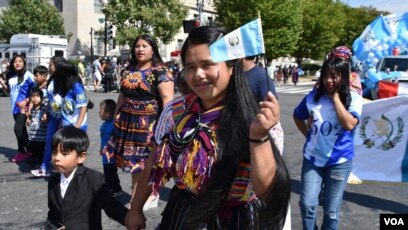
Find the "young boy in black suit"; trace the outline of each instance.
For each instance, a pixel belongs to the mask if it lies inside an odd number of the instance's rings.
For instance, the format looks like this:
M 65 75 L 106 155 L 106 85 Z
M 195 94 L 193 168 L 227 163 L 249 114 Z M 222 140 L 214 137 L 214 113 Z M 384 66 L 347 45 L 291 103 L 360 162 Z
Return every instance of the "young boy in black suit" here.
M 128 209 L 121 203 L 114 198 L 105 182 L 103 174 L 94 170 L 88 168 L 83 165 L 86 159 L 86 152 L 89 145 L 89 140 L 87 134 L 83 131 L 72 126 L 68 126 L 61 129 L 53 136 L 52 143 L 52 163 L 55 169 L 58 173 L 51 176 L 48 185 L 48 205 L 49 209 L 46 226 L 52 224 L 59 227 L 64 226 L 66 230 L 75 229 L 102 229 L 101 210 L 103 209 L 108 216 L 114 220 L 124 225 L 124 219 Z

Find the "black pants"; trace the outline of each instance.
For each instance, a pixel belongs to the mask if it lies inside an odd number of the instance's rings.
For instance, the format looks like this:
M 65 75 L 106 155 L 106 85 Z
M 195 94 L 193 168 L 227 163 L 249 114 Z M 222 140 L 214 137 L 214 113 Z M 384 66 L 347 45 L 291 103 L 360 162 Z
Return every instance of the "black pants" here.
M 15 135 L 17 140 L 18 148 L 18 152 L 22 153 L 26 153 L 27 149 L 28 141 L 28 135 L 25 123 L 26 121 L 26 115 L 24 114 L 14 114 L 13 116 L 15 121 L 14 130 Z
M 104 89 L 105 87 L 105 92 L 110 92 L 114 90 L 114 79 L 110 78 L 105 78 L 105 82 Z
M 120 180 L 117 173 L 117 168 L 115 164 L 103 164 L 103 169 L 106 183 L 107 183 L 109 187 L 112 192 L 113 193 L 117 192 L 122 191 L 122 189 L 120 185 Z
M 28 144 L 28 151 L 32 153 L 33 154 L 33 158 L 35 161 L 35 168 L 39 168 L 42 163 L 45 149 L 46 142 L 45 141 L 29 141 Z

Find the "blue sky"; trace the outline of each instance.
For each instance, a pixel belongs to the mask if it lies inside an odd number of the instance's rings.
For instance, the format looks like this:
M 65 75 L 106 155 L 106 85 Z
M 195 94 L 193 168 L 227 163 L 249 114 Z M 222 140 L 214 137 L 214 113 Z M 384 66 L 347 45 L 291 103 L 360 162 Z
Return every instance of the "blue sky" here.
M 392 13 L 401 13 L 408 12 L 408 0 L 343 0 L 343 2 L 347 3 L 351 6 L 353 7 L 364 6 L 372 6 L 382 11 L 388 11 Z

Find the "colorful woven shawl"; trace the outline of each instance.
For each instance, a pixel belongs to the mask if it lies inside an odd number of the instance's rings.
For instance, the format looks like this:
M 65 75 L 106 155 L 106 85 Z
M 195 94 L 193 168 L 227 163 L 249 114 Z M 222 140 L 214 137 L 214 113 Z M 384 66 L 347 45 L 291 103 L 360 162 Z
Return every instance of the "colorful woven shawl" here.
M 192 95 L 187 95 L 184 102 L 182 99 L 179 103 L 173 104 L 173 117 L 177 118 L 174 126 L 170 133 L 165 137 L 163 142 L 154 156 L 154 163 L 150 182 L 152 183 L 154 192 L 158 191 L 160 185 L 164 185 L 168 181 L 170 177 L 173 177 L 177 186 L 181 189 L 186 189 L 194 193 L 199 193 L 205 186 L 208 182 L 210 177 L 211 167 L 218 157 L 217 146 L 218 146 L 215 132 L 217 128 L 217 122 L 221 114 L 223 107 L 222 103 L 218 103 L 207 111 L 203 111 L 199 104 L 196 96 Z M 185 108 L 183 113 L 177 114 L 180 110 L 184 103 Z

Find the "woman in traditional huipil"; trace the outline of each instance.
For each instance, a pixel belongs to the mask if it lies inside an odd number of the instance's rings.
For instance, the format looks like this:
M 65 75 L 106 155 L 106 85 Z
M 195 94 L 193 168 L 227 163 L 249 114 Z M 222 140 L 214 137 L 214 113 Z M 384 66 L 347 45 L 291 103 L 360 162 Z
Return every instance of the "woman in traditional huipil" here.
M 122 73 L 122 77 L 120 91 L 115 111 L 114 126 L 114 132 L 112 137 L 108 142 L 102 152 L 110 158 L 115 157 L 118 166 L 126 172 L 132 173 L 132 188 L 135 189 L 140 173 L 144 168 L 144 164 L 151 152 L 153 143 L 152 138 L 154 125 L 161 111 L 163 106 L 173 98 L 174 90 L 174 85 L 173 80 L 168 77 L 167 70 L 164 66 L 156 44 L 150 36 L 146 35 L 141 35 L 136 38 L 131 49 L 131 62 Z
M 204 26 L 193 29 L 183 45 L 181 56 L 184 68 L 183 75 L 191 92 L 185 96 L 175 100 L 165 107 L 157 124 L 155 138 L 159 146 L 157 151 L 149 157 L 144 171 L 143 171 L 126 220 L 127 229 L 141 229 L 146 227 L 143 206 L 152 190 L 157 191 L 168 179 L 173 178 L 175 183 L 166 206 L 159 229 L 281 229 L 285 220 L 290 194 L 290 179 L 282 158 L 268 131 L 279 122 L 280 111 L 277 99 L 270 92 L 263 102 L 258 104 L 249 89 L 240 61 L 213 62 L 208 46 L 226 33 L 214 27 Z

